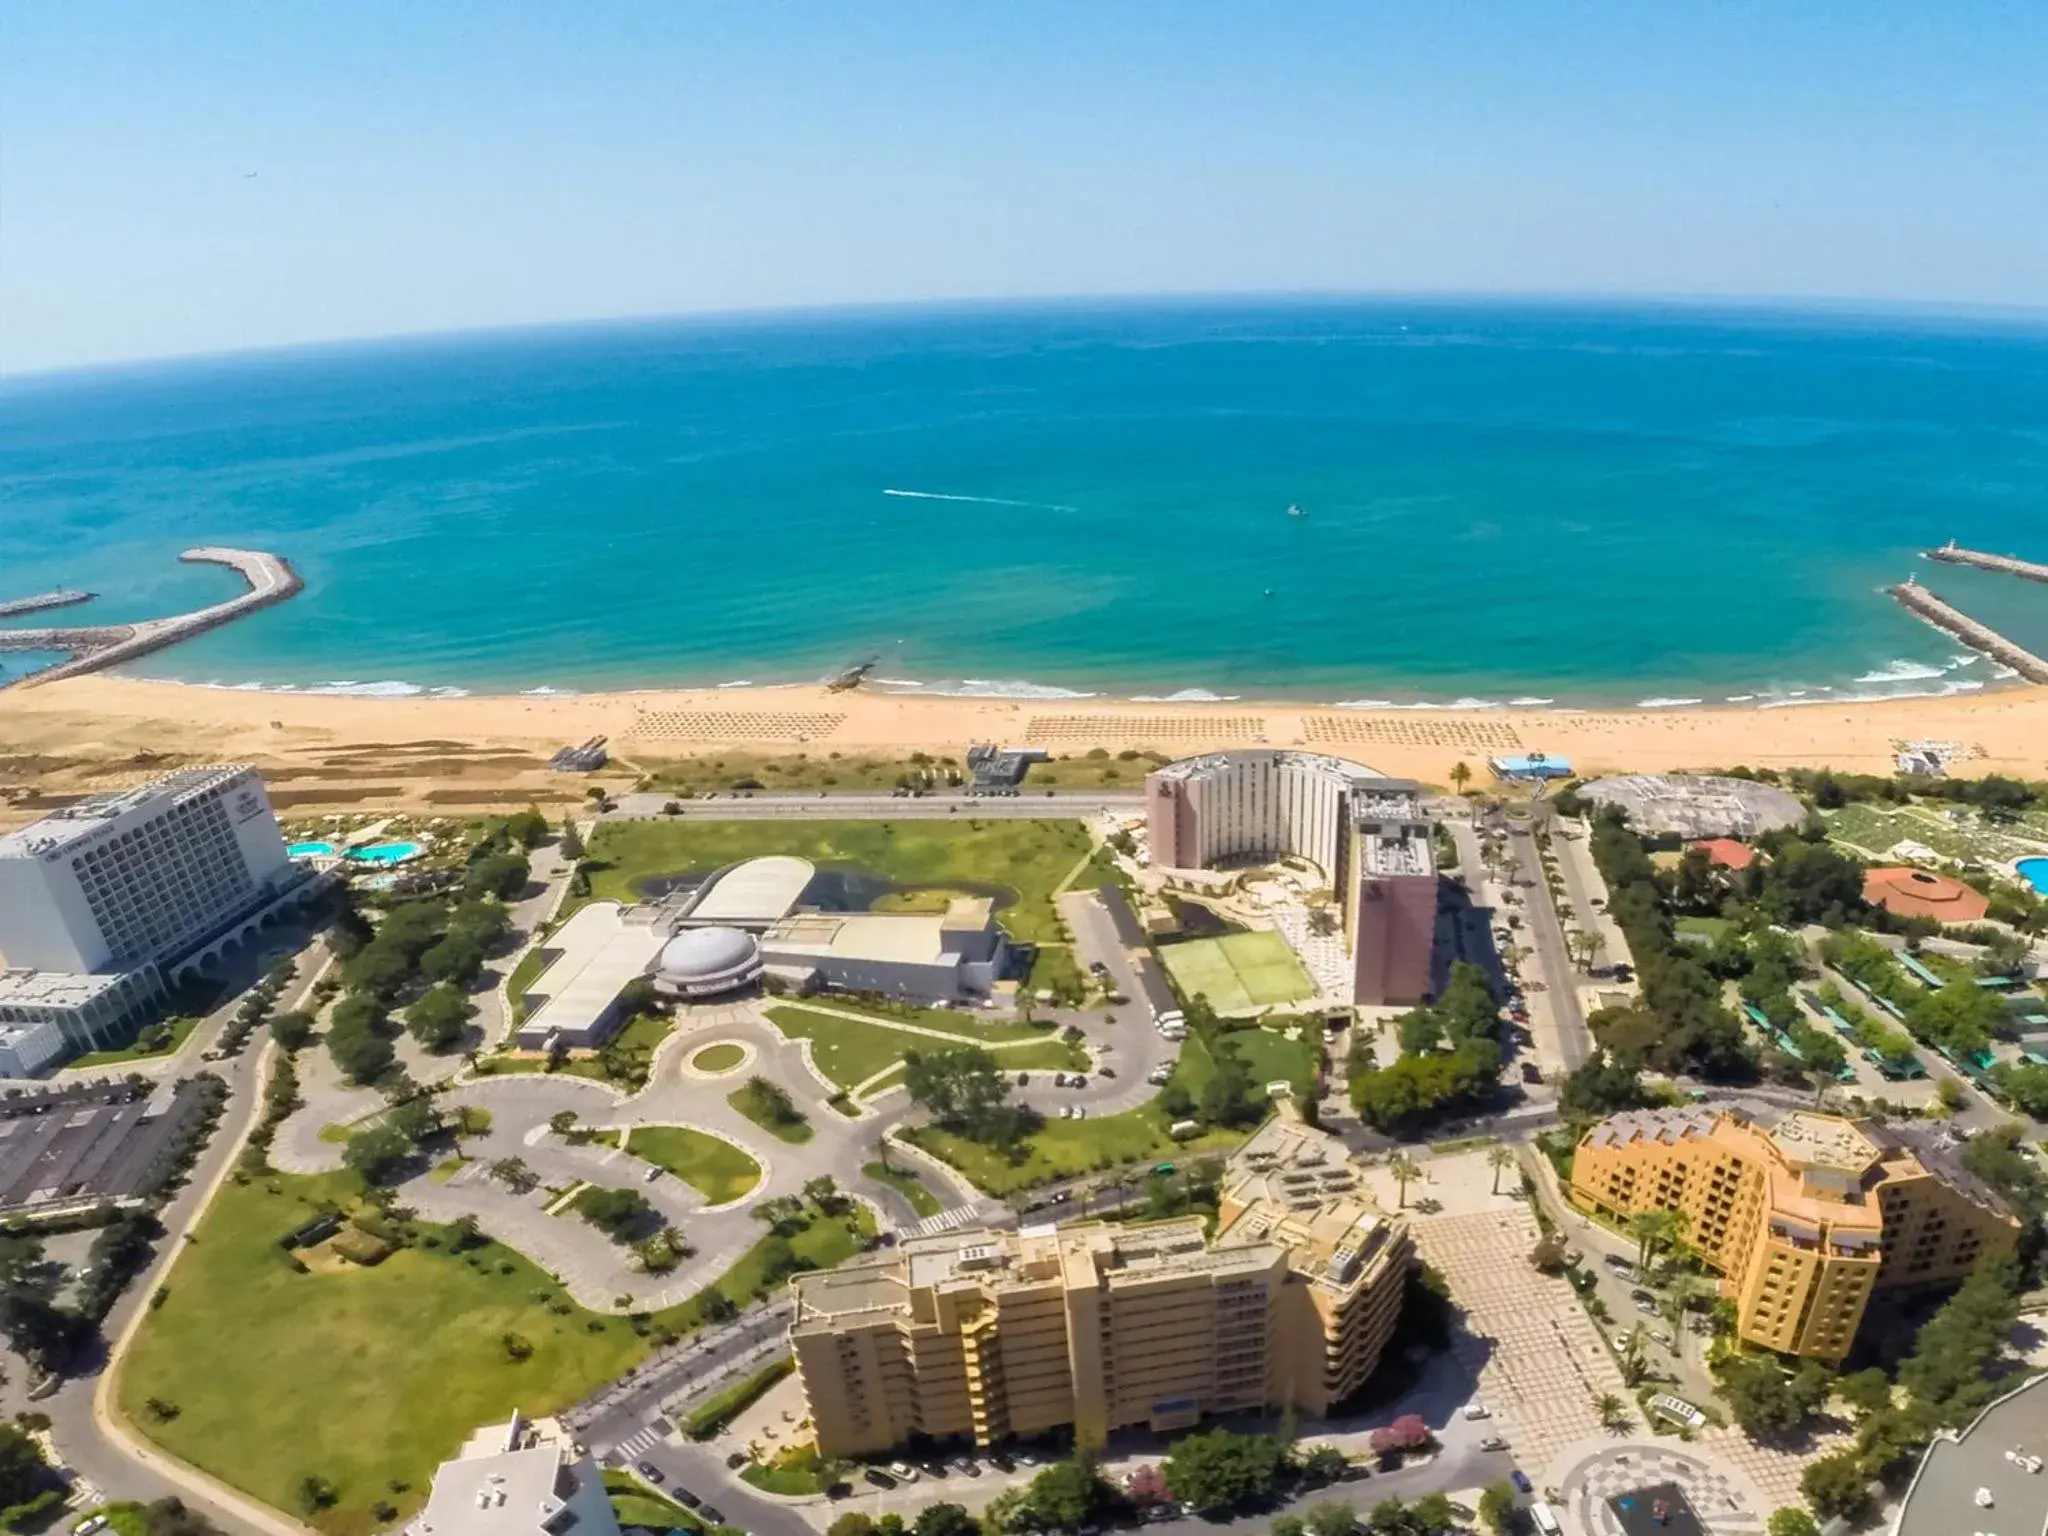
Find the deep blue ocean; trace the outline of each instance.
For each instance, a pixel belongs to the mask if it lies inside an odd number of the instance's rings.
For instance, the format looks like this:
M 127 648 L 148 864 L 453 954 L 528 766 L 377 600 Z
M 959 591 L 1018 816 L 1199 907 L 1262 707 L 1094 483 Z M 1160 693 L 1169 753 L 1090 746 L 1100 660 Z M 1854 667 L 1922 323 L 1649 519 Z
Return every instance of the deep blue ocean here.
M 965 308 L 609 324 L 387 342 L 14 378 L 0 384 L 0 598 L 74 585 L 104 594 L 53 622 L 148 616 L 221 599 L 240 588 L 227 572 L 178 566 L 175 553 L 198 542 L 252 545 L 284 553 L 309 583 L 300 598 L 148 660 L 145 674 L 230 685 L 493 691 L 809 681 L 872 655 L 881 677 L 964 691 L 1167 696 L 1186 691 L 1341 701 L 1772 702 L 1992 685 L 1991 668 L 1904 614 L 1878 590 L 1911 572 L 2024 643 L 2048 649 L 2048 587 L 1928 565 L 1915 552 L 1946 539 L 2048 559 L 2048 326 L 1918 317 L 1512 304 L 1247 302 Z

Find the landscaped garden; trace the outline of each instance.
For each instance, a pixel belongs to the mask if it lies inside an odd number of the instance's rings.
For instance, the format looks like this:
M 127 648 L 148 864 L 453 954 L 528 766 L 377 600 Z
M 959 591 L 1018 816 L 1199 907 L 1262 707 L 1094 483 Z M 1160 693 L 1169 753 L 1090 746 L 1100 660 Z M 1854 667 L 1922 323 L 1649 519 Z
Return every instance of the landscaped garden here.
M 811 1058 L 816 1067 L 840 1088 L 849 1090 L 902 1061 L 906 1051 L 929 1053 L 972 1047 L 979 1042 L 965 1036 L 951 1042 L 928 1035 L 870 1025 L 796 1005 L 771 1006 L 767 1014 L 784 1037 L 811 1041 Z M 1027 1026 L 1010 1026 L 1023 1043 L 991 1053 L 1006 1070 L 1085 1070 L 1089 1062 L 1085 1051 Z
M 691 1057 L 689 1064 L 692 1069 L 707 1074 L 717 1074 L 727 1072 L 737 1067 L 745 1060 L 746 1052 L 744 1046 L 731 1042 L 722 1042 L 702 1048 Z
M 766 1079 L 757 1076 L 727 1096 L 729 1104 L 752 1121 L 785 1142 L 799 1144 L 809 1141 L 814 1133 L 808 1121 L 785 1090 Z
M 711 1294 L 721 1315 L 778 1287 L 794 1268 L 828 1268 L 856 1254 L 873 1234 L 872 1216 L 855 1201 L 835 1216 L 807 1207 L 801 1228 L 788 1236 L 766 1235 L 705 1294 L 641 1321 L 590 1312 L 574 1303 L 545 1273 L 505 1246 L 482 1240 L 462 1249 L 456 1229 L 413 1222 L 381 1263 L 306 1265 L 279 1240 L 333 1208 L 361 1209 L 362 1186 L 349 1174 L 308 1177 L 271 1174 L 223 1186 L 193 1242 L 187 1245 L 121 1367 L 116 1384 L 118 1409 L 138 1431 L 203 1470 L 335 1536 L 362 1536 L 387 1527 L 424 1502 L 434 1469 L 479 1425 L 559 1410 L 638 1362 L 660 1339 L 701 1325 Z
M 503 1053 L 480 1056 L 473 1069 L 478 1076 L 552 1072 L 608 1083 L 634 1092 L 645 1086 L 655 1050 L 673 1029 L 673 1021 L 665 1015 L 651 1012 L 635 1015 L 604 1048 L 592 1053 L 566 1056 L 551 1066 L 550 1057 L 536 1054 L 515 1055 Z
M 720 1137 L 684 1126 L 645 1126 L 631 1128 L 629 1132 L 605 1131 L 597 1133 L 593 1139 L 607 1145 L 621 1145 L 634 1156 L 662 1168 L 696 1188 L 714 1206 L 743 1197 L 759 1183 L 762 1171 L 757 1161 L 738 1146 Z
M 1082 823 L 1070 820 L 980 820 L 964 817 L 956 821 L 607 821 L 593 832 L 587 863 L 592 898 L 633 901 L 645 879 L 693 871 L 710 871 L 747 858 L 775 854 L 803 857 L 818 865 L 848 867 L 900 884 L 978 889 L 993 883 L 1014 890 L 1016 899 L 1001 908 L 999 918 L 1007 932 L 1022 941 L 1057 940 L 1059 931 L 1051 893 L 1092 846 Z

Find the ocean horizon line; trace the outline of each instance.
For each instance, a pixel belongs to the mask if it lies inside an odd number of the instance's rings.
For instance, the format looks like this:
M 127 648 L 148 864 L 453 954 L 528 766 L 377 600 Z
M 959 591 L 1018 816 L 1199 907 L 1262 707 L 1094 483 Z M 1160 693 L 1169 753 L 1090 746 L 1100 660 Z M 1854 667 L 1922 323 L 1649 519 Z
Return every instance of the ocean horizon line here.
M 655 328 L 752 331 L 825 321 L 892 321 L 1058 313 L 1097 314 L 1119 310 L 1167 313 L 1259 308 L 1340 309 L 1460 307 L 1489 311 L 1667 313 L 1707 318 L 1777 320 L 1802 316 L 1814 319 L 1972 322 L 1988 328 L 2048 329 L 2048 307 L 1880 296 L 1557 290 L 1445 289 L 1172 290 L 1144 293 L 1107 292 L 864 299 L 482 322 L 475 325 L 280 339 L 226 348 L 102 358 L 0 369 L 0 388 L 61 381 L 98 382 L 125 373 L 335 356 L 544 338 L 572 331 L 622 331 Z

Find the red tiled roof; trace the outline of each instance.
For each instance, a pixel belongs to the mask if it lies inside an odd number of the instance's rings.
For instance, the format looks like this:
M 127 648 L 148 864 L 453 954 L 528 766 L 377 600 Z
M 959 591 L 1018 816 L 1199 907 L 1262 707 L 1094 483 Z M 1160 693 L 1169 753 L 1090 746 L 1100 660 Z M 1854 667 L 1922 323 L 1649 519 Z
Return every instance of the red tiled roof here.
M 1986 897 L 1956 879 L 1930 871 L 1907 867 L 1872 868 L 1865 873 L 1864 899 L 1897 915 L 1930 917 L 1945 924 L 1976 922 L 1984 917 L 1989 905 Z
M 1749 867 L 1757 857 L 1756 851 L 1746 844 L 1731 838 L 1717 838 L 1694 842 L 1691 846 L 1705 852 L 1714 865 L 1732 870 L 1740 871 Z

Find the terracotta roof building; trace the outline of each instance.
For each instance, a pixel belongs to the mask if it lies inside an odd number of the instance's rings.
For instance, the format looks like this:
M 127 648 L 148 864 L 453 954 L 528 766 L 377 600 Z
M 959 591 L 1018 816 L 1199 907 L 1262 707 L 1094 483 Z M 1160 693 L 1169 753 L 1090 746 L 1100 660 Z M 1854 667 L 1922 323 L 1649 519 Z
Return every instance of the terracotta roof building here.
M 1908 867 L 1872 868 L 1865 873 L 1864 899 L 1898 916 L 1928 917 L 1944 924 L 1972 923 L 1983 919 L 1988 909 L 1987 898 L 1959 880 L 1930 871 Z
M 1704 852 L 1713 866 L 1735 871 L 1747 869 L 1757 858 L 1757 852 L 1749 845 L 1731 838 L 1713 838 L 1694 842 L 1691 846 Z

